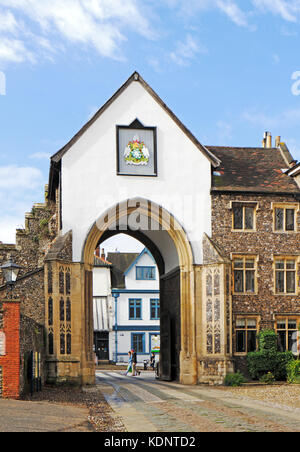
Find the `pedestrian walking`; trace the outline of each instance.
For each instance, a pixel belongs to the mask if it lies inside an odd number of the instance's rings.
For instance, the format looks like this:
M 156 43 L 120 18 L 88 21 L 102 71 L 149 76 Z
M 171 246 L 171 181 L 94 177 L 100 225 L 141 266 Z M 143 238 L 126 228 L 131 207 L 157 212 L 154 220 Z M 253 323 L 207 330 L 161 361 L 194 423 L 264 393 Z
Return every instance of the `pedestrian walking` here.
M 125 373 L 126 377 L 130 371 L 131 373 L 132 371 L 132 376 L 133 374 L 133 359 L 131 351 L 129 351 L 128 354 L 128 364 L 127 369 Z
M 140 376 L 141 372 L 137 370 L 136 365 L 137 367 L 137 357 L 136 353 L 134 349 L 131 350 L 132 360 L 132 367 L 133 371 L 132 375 L 135 376 L 137 375 Z
M 152 351 L 150 362 L 150 366 L 154 371 L 155 365 L 155 355 Z

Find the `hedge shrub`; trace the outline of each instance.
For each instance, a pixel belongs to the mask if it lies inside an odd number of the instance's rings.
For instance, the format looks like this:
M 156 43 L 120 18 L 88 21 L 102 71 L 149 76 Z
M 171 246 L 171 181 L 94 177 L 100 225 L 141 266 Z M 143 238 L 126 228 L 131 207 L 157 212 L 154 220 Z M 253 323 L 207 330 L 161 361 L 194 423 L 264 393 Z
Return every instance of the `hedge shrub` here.
M 294 359 L 292 352 L 284 352 L 282 353 L 267 350 L 263 351 L 250 353 L 247 356 L 248 371 L 252 379 L 258 380 L 264 375 L 271 371 L 277 381 L 286 381 L 287 377 L 287 364 Z
M 234 374 L 229 374 L 225 377 L 224 382 L 225 386 L 237 387 L 243 385 L 241 384 L 245 383 L 245 379 L 243 375 L 239 372 L 238 372 Z
M 290 361 L 287 365 L 287 379 L 289 383 L 296 383 L 300 384 L 300 361 L 298 360 L 292 360 L 294 361 Z
M 247 356 L 248 371 L 252 379 L 257 380 L 269 373 L 272 373 L 277 381 L 286 381 L 287 377 L 287 364 L 294 360 L 292 352 L 277 352 L 277 334 L 272 330 L 262 330 L 258 335 L 259 351 L 250 353 Z
M 264 329 L 266 330 L 261 330 L 258 334 L 257 338 L 258 336 L 259 351 L 264 351 L 268 350 L 277 353 L 278 351 L 277 339 L 278 337 L 275 331 L 274 330 Z
M 259 381 L 262 383 L 264 383 L 270 385 L 274 383 L 275 381 L 275 376 L 270 372 L 268 372 L 268 373 L 262 376 Z

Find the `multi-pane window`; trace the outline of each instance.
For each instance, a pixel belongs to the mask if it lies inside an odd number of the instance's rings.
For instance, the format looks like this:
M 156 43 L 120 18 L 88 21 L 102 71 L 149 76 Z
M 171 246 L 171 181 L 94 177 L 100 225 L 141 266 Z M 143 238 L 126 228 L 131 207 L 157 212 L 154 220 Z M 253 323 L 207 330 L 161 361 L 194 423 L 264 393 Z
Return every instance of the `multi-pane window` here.
M 233 229 L 236 230 L 254 230 L 255 226 L 254 227 L 255 219 L 255 206 L 253 205 L 239 205 L 238 203 L 234 203 L 233 206 Z
M 295 228 L 296 208 L 282 207 L 277 206 L 274 210 L 274 230 L 278 232 L 286 232 L 295 231 L 296 227 Z
M 129 320 L 142 320 L 142 300 L 138 299 L 130 299 L 129 302 Z
M 247 294 L 247 293 L 251 294 L 256 292 L 256 259 L 252 257 L 240 257 L 234 259 L 233 263 L 234 279 L 234 293 L 240 293 Z
M 139 280 L 155 280 L 156 278 L 156 268 L 154 267 L 142 266 L 144 267 L 138 266 L 136 268 L 136 279 Z
M 160 300 L 150 300 L 150 319 L 153 320 L 159 320 L 160 318 Z
M 275 290 L 276 294 L 296 294 L 296 259 L 281 258 L 275 260 Z
M 143 333 L 132 333 L 132 347 L 135 351 L 137 353 L 144 353 L 145 351 L 145 334 Z
M 298 348 L 299 345 L 299 341 L 298 324 L 297 320 L 293 319 L 286 318 L 278 320 L 276 326 L 278 338 L 278 349 L 283 352 L 287 351 L 291 351 L 296 355 L 300 354 Z
M 256 351 L 257 347 L 257 343 L 256 339 L 257 333 L 257 319 L 250 319 L 244 318 L 242 319 L 237 319 L 236 324 L 236 353 L 247 353 L 251 352 Z

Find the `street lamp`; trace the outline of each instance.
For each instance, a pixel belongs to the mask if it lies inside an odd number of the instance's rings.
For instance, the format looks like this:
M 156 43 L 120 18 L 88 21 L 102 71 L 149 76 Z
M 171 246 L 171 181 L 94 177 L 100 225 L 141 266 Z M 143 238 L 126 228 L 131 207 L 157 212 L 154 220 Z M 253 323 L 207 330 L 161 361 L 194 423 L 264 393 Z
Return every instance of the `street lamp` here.
M 1 266 L 0 267 L 2 271 L 4 279 L 6 282 L 10 287 L 11 293 L 13 289 L 13 287 L 17 279 L 19 272 L 22 268 L 13 262 L 12 258 L 9 258 L 9 259 L 6 263 Z

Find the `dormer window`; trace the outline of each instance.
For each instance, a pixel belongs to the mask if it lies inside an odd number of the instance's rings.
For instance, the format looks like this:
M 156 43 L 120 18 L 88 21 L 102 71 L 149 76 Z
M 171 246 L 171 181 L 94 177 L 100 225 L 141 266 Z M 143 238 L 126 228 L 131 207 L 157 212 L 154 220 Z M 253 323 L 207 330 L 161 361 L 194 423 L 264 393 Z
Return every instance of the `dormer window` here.
M 155 267 L 141 266 L 137 266 L 136 269 L 136 279 L 139 280 L 156 280 L 156 269 Z

